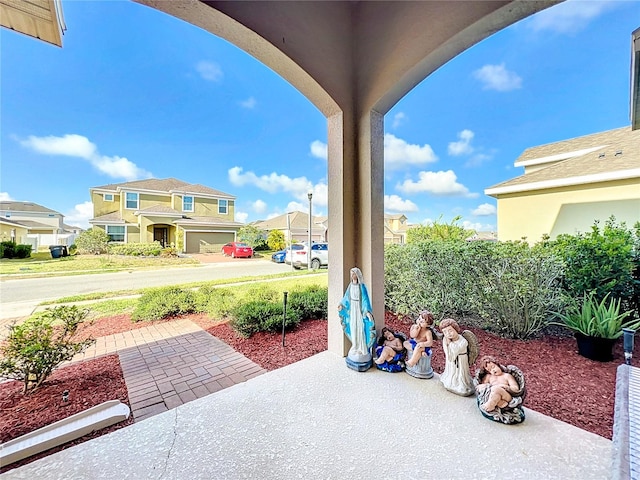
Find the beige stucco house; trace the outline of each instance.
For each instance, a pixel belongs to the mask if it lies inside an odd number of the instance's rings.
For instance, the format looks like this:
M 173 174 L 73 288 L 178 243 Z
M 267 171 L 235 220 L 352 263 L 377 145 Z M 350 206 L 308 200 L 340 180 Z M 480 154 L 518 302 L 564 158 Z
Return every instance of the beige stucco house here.
M 234 222 L 235 197 L 228 194 L 203 185 L 189 183 L 173 178 L 165 179 L 148 179 L 90 188 L 94 217 L 88 222 L 95 227 L 104 229 L 110 237 L 111 241 L 127 243 L 148 243 L 158 240 L 163 246 L 176 245 L 178 249 L 186 253 L 217 252 L 226 243 L 235 240 L 237 231 L 243 224 Z
M 286 241 L 303 242 L 308 241 L 309 229 L 309 213 L 298 211 L 292 211 L 266 220 L 254 222 L 253 225 L 259 230 L 263 231 L 267 234 L 273 230 L 278 230 L 282 232 Z M 312 242 L 322 242 L 327 241 L 327 234 L 326 217 L 318 216 L 312 216 L 312 221 L 311 232 Z
M 538 242 L 545 233 L 553 238 L 562 233 L 572 234 L 588 231 L 595 221 L 602 223 L 612 215 L 629 226 L 640 220 L 640 131 L 625 127 L 621 128 L 527 149 L 515 162 L 515 166 L 524 168 L 523 175 L 486 189 L 484 193 L 497 199 L 497 223 L 499 240 L 517 240 L 525 237 L 531 243 Z
M 82 229 L 78 227 L 68 225 L 64 223 L 64 215 L 54 210 L 32 202 L 10 201 L 0 201 L 0 241 L 13 241 L 20 244 L 30 244 L 34 251 L 41 247 L 47 247 L 51 245 L 71 245 Z
M 406 244 L 406 233 L 408 229 L 407 217 L 403 214 L 384 214 L 384 243 Z

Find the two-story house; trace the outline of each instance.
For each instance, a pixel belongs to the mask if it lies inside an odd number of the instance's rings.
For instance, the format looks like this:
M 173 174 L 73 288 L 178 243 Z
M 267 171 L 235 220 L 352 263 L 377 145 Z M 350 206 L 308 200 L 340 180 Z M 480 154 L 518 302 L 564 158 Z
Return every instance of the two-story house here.
M 515 167 L 524 167 L 524 174 L 486 189 L 484 193 L 497 199 L 498 240 L 518 240 L 524 237 L 534 244 L 546 234 L 553 238 L 564 233 L 588 232 L 596 220 L 602 225 L 612 214 L 620 222 L 625 222 L 630 227 L 640 219 L 640 131 L 624 127 L 616 129 L 530 148 L 524 151 L 515 162 Z
M 32 245 L 34 250 L 51 245 L 71 245 L 81 229 L 64 224 L 64 216 L 56 211 L 32 202 L 12 201 L 0 201 L 0 240 L 5 241 L 13 241 L 17 243 Z
M 225 243 L 235 240 L 237 229 L 243 225 L 234 221 L 235 196 L 202 185 L 189 183 L 173 178 L 166 179 L 150 179 L 93 187 L 90 192 L 94 216 L 89 222 L 95 227 L 104 229 L 113 242 L 134 243 L 148 243 L 158 240 L 163 246 L 174 245 L 184 253 L 195 253 L 218 252 Z

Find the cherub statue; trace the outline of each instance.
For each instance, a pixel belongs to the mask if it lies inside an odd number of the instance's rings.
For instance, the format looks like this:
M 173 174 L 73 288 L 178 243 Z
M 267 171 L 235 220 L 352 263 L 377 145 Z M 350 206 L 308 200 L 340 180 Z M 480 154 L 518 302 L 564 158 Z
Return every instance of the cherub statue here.
M 352 344 L 346 359 L 348 367 L 358 371 L 365 371 L 372 366 L 372 357 L 371 350 L 376 338 L 375 324 L 373 316 L 373 310 L 362 273 L 359 268 L 355 267 L 350 270 L 351 281 L 338 307 L 339 313 L 344 331 Z
M 398 372 L 404 370 L 404 360 L 406 355 L 406 351 L 403 344 L 406 338 L 402 333 L 393 331 L 385 326 L 381 331 L 381 335 L 378 341 L 378 345 L 375 350 L 377 358 L 373 361 L 378 369 L 390 372 Z
M 410 375 L 419 378 L 427 379 L 433 377 L 433 370 L 431 366 L 431 361 L 432 347 L 436 339 L 439 334 L 434 330 L 434 317 L 432 313 L 426 310 L 421 312 L 415 322 L 410 329 L 410 339 L 403 343 L 407 351 L 406 372 Z
M 495 421 L 507 424 L 521 423 L 526 418 L 522 406 L 526 392 L 524 376 L 521 370 L 514 365 L 502 366 L 493 356 L 484 356 L 480 361 L 480 367 L 477 372 L 474 380 L 477 396 L 477 404 L 483 416 Z
M 461 328 L 455 320 L 447 318 L 440 323 L 439 327 L 443 335 L 443 348 L 445 355 L 445 368 L 440 377 L 441 382 L 446 389 L 459 395 L 466 396 L 472 395 L 475 391 L 473 380 L 470 371 L 470 367 L 475 361 L 478 355 L 478 343 L 477 338 L 471 331 L 467 330 L 461 331 Z

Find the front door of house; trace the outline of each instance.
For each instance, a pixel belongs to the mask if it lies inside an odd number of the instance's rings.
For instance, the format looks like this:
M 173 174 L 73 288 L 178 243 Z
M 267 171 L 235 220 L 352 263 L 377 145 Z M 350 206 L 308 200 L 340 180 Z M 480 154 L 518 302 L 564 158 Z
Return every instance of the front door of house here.
M 158 241 L 163 246 L 161 247 L 166 247 L 168 242 L 168 231 L 167 227 L 155 227 L 154 230 L 154 241 Z

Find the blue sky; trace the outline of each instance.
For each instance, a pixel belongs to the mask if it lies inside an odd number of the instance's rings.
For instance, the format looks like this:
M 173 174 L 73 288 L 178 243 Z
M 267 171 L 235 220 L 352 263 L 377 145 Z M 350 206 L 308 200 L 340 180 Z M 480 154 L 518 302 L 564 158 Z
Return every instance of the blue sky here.
M 35 202 L 64 214 L 66 223 L 86 227 L 92 215 L 89 193 L 91 187 L 150 177 L 173 177 L 215 188 L 236 196 L 236 221 L 248 222 L 308 208 L 307 191 L 314 189 L 313 214 L 327 214 L 326 121 L 317 109 L 286 81 L 235 46 L 180 20 L 130 1 L 62 1 L 67 28 L 61 49 L 8 30 L 0 28 L 0 155 L 0 199 Z M 450 61 L 405 96 L 385 117 L 385 212 L 404 213 L 412 224 L 441 219 L 446 222 L 459 215 L 465 225 L 483 231 L 496 230 L 495 200 L 482 192 L 488 187 L 524 173 L 512 163 L 526 148 L 629 125 L 630 33 L 640 26 L 640 2 L 570 0 L 522 21 L 490 37 Z

